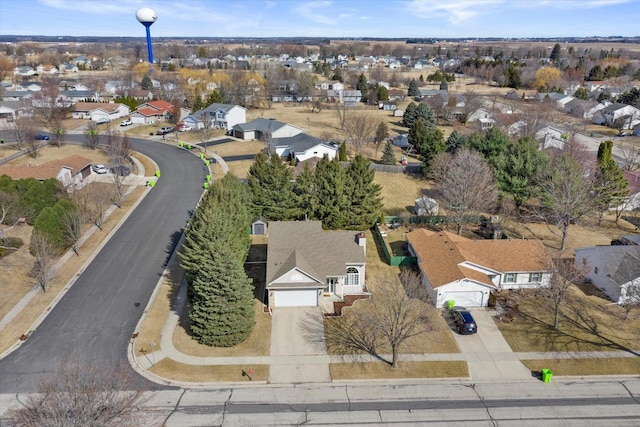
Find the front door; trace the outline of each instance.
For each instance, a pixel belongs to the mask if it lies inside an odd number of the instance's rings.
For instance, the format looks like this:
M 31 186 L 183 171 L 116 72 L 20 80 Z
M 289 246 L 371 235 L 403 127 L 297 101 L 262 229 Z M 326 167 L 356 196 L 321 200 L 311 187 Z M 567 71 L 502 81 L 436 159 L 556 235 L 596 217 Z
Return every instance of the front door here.
M 330 292 L 328 293 L 334 294 L 335 292 L 335 286 L 338 282 L 338 278 L 329 277 L 327 280 L 325 288 L 325 292 Z

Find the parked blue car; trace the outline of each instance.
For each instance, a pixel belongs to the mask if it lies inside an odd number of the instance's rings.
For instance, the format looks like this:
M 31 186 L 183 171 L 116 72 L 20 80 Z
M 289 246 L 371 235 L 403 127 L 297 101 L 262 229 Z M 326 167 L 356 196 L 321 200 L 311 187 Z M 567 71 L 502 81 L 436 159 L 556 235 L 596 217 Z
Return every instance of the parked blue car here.
M 49 140 L 49 136 L 44 134 L 39 134 L 35 136 L 35 140 Z

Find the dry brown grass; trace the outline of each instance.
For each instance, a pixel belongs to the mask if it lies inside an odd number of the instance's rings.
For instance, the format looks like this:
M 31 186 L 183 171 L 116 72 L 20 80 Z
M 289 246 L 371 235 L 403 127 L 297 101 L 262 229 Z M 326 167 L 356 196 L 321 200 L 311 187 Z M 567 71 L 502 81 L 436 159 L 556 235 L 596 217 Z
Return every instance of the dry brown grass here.
M 183 364 L 170 359 L 163 359 L 149 369 L 150 372 L 163 378 L 177 381 L 201 383 L 210 382 L 249 382 L 248 378 L 242 375 L 242 370 L 249 374 L 251 368 L 251 376 L 254 381 L 267 381 L 269 376 L 269 365 L 253 365 L 249 366 L 235 365 L 220 365 L 198 366 Z
M 396 215 L 405 212 L 413 214 L 413 207 L 416 199 L 432 188 L 432 182 L 426 180 L 421 176 L 405 174 L 396 174 L 392 173 L 376 172 L 374 182 L 382 186 L 381 194 L 383 198 L 384 208 L 384 214 Z
M 46 292 L 39 292 L 29 304 L 0 334 L 0 352 L 4 351 L 14 344 L 19 337 L 28 330 L 35 320 L 39 317 L 67 284 L 81 273 L 84 265 L 138 199 L 145 192 L 145 188 L 141 187 L 137 189 L 123 201 L 122 208 L 114 210 L 112 214 L 105 221 L 101 230 L 96 229 L 92 236 L 79 249 L 79 256 L 73 256 L 69 260 L 50 282 Z M 28 253 L 28 239 L 21 251 L 27 252 L 18 256 L 21 258 L 13 258 L 16 254 L 7 257 L 6 261 L 11 267 L 12 272 L 5 272 L 13 277 L 24 277 L 33 264 L 33 258 Z M 22 298 L 33 286 L 34 281 L 28 278 L 3 284 L 3 295 L 9 295 L 14 303 Z M 0 316 L 6 315 L 13 305 L 3 304 Z M 12 235 L 10 230 L 8 236 Z
M 34 158 L 26 155 L 12 161 L 9 164 L 13 166 L 38 166 L 50 161 L 55 160 L 63 159 L 73 155 L 79 155 L 86 158 L 92 163 L 108 163 L 108 156 L 101 150 L 92 150 L 83 146 L 67 144 L 63 144 L 60 148 L 50 145 L 43 148 L 39 153 L 38 157 Z M 0 150 L 0 156 L 5 157 L 15 153 L 15 149 L 4 148 Z
M 640 371 L 640 358 L 636 357 L 631 357 L 627 358 L 612 358 L 590 359 L 553 359 L 531 360 L 522 360 L 523 364 L 532 371 L 539 371 L 542 369 L 550 369 L 554 375 L 565 376 L 606 375 L 637 375 Z
M 635 226 L 623 219 L 622 218 L 616 226 L 613 214 L 606 214 L 601 225 L 597 225 L 595 218 L 588 218 L 578 225 L 570 225 L 565 250 L 560 253 L 564 257 L 572 257 L 574 249 L 596 245 L 609 245 L 613 239 L 617 239 L 626 234 L 630 234 L 635 232 Z M 559 253 L 561 238 L 560 230 L 554 226 L 548 226 L 543 223 L 523 223 L 511 221 L 506 226 L 507 232 L 518 237 L 540 239 L 545 246 Z
M 182 352 L 193 356 L 208 357 L 252 356 L 264 356 L 269 355 L 270 351 L 271 325 L 271 317 L 267 314 L 262 313 L 262 304 L 257 300 L 254 307 L 256 324 L 252 331 L 246 340 L 233 347 L 226 348 L 216 347 L 212 347 L 200 344 L 196 340 L 192 338 L 187 329 L 188 317 L 188 313 L 185 311 L 182 316 L 180 324 L 175 330 L 173 337 L 173 341 L 176 348 Z
M 539 291 L 513 292 L 508 294 L 517 298 L 519 315 L 511 322 L 497 322 L 499 328 L 514 352 L 540 351 L 544 352 L 561 351 L 632 351 L 640 350 L 640 318 L 630 318 L 625 321 L 624 309 L 601 297 L 598 293 L 590 292 L 586 293 L 583 289 L 573 286 L 566 297 L 566 301 L 561 304 L 558 330 L 553 330 L 553 309 Z
M 358 363 L 331 363 L 329 367 L 332 380 L 367 379 L 394 379 L 417 378 L 446 378 L 469 377 L 467 363 L 463 361 L 447 361 L 411 362 L 407 361 L 405 362 L 399 362 L 398 368 L 393 368 L 388 364 L 380 362 Z

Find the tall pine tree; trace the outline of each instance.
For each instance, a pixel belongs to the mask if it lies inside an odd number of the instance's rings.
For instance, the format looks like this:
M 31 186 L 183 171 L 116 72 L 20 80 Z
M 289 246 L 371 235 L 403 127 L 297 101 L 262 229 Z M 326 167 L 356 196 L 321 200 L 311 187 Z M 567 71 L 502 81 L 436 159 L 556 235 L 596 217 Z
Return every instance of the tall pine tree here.
M 346 170 L 347 185 L 346 189 L 349 203 L 348 218 L 341 228 L 360 230 L 370 228 L 376 221 L 382 208 L 381 187 L 374 182 L 375 171 L 369 168 L 371 162 L 358 154 Z
M 255 161 L 249 170 L 248 179 L 248 184 L 252 197 L 251 205 L 253 216 L 261 216 L 268 220 L 291 220 L 297 218 L 297 208 L 293 188 L 293 173 L 291 168 L 275 153 L 268 158 L 261 153 L 256 156 Z
M 193 282 L 192 309 L 189 315 L 191 332 L 198 342 L 205 345 L 220 347 L 229 347 L 239 343 L 246 339 L 255 324 L 255 317 L 253 295 L 253 287 L 251 281 L 246 275 L 241 262 L 236 259 L 230 247 L 223 242 L 211 241 L 204 252 L 203 262 L 199 271 Z
M 395 165 L 397 160 L 394 153 L 393 146 L 391 141 L 387 141 L 387 142 L 384 149 L 382 157 L 382 163 L 388 165 Z
M 329 160 L 326 156 L 316 165 L 315 182 L 315 195 L 317 202 L 315 217 L 323 222 L 323 226 L 328 229 L 339 229 L 344 227 L 347 222 L 349 205 L 350 205 L 347 193 L 347 179 L 345 170 L 336 158 Z

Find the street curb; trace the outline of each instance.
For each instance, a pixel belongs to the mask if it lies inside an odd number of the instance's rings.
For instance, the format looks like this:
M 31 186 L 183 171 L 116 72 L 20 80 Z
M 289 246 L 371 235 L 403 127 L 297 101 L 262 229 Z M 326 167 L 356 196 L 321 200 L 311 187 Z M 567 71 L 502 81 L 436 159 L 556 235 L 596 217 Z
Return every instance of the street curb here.
M 18 339 L 16 343 L 0 354 L 0 360 L 1 360 L 19 348 L 27 340 L 55 307 L 58 303 L 66 294 L 76 281 L 79 276 L 84 272 L 90 263 L 94 260 L 97 255 L 110 240 L 112 236 L 116 233 L 128 218 L 135 210 L 138 206 L 146 197 L 151 189 L 150 186 L 133 205 L 129 210 L 108 234 L 100 245 L 93 252 L 87 260 L 82 265 L 78 273 L 75 274 L 60 291 L 56 297 L 29 327 L 25 333 L 27 339 L 23 340 Z M 93 227 L 98 228 L 94 225 Z

